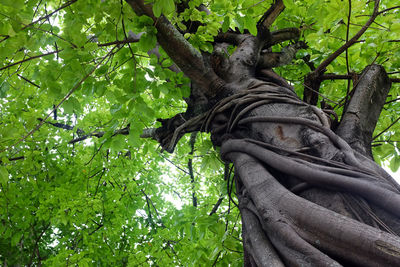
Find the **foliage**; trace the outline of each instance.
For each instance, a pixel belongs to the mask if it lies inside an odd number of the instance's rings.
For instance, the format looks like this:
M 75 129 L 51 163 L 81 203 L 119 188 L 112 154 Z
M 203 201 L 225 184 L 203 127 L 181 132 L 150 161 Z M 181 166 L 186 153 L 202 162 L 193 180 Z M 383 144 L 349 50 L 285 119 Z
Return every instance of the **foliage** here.
M 240 216 L 227 194 L 228 180 L 224 180 L 224 169 L 206 134 L 197 135 L 194 154 L 190 154 L 189 137 L 182 139 L 173 155 L 162 152 L 155 141 L 140 138 L 143 129 L 160 125 L 156 118 L 168 118 L 186 109 L 182 98 L 189 96 L 188 78 L 167 68 L 173 63 L 160 48 L 160 56 L 146 53 L 156 46 L 155 30 L 149 17 L 137 17 L 125 2 L 112 0 L 65 1 L 7 0 L 0 2 L 0 222 L 0 263 L 9 265 L 41 263 L 47 265 L 77 264 L 81 266 L 146 265 L 172 266 L 227 265 L 242 266 Z M 303 1 L 287 0 L 285 10 L 272 27 L 276 29 L 299 26 L 302 30 L 302 38 L 310 47 L 299 51 L 293 64 L 274 69 L 292 83 L 299 94 L 303 89 L 303 78 L 310 70 L 303 57 L 310 55 L 310 62 L 317 65 L 345 42 L 349 9 L 348 1 Z M 210 43 L 218 32 L 234 29 L 256 33 L 256 23 L 272 1 L 190 1 L 188 9 L 178 15 L 173 0 L 156 0 L 152 8 L 156 15 L 163 13 L 176 25 L 185 31 L 185 20 L 199 21 L 203 23 L 196 32 L 184 35 L 196 48 L 206 51 L 213 49 Z M 339 74 L 359 73 L 365 66 L 375 62 L 383 65 L 392 78 L 396 78 L 400 64 L 400 18 L 398 8 L 382 13 L 363 36 L 361 41 L 348 49 L 348 57 L 343 54 L 327 67 L 327 72 Z M 375 135 L 385 131 L 375 139 L 374 157 L 379 162 L 389 161 L 394 172 L 400 167 L 399 152 L 400 130 L 396 124 L 386 131 L 399 118 L 400 104 L 395 101 L 385 104 Z M 347 80 L 323 81 L 321 92 L 340 116 L 342 100 L 348 89 Z M 372 12 L 373 2 L 352 1 L 349 37 L 354 36 Z M 191 183 L 187 166 L 189 158 L 193 159 L 195 183 Z M 393 84 L 388 101 L 396 99 L 400 93 L 398 84 Z M 381 1 L 380 11 L 395 6 L 392 1 Z M 215 214 L 208 215 L 221 196 L 224 200 Z M 194 8 L 202 3 L 213 13 L 209 15 Z M 199 204 L 196 208 L 192 206 L 192 191 L 196 194 Z M 140 40 L 133 41 L 131 37 L 142 32 Z M 118 134 L 124 129 L 129 129 L 129 134 Z

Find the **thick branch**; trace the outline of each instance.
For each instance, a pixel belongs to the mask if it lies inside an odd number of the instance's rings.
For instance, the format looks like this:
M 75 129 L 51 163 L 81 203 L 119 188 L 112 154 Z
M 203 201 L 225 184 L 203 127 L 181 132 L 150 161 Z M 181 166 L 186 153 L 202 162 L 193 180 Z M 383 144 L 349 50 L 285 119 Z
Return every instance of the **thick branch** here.
M 271 32 L 272 37 L 268 45 L 271 46 L 289 40 L 297 40 L 300 36 L 301 31 L 297 28 L 286 28 L 284 29 L 283 29 Z
M 202 56 L 182 35 L 168 20 L 165 16 L 161 15 L 158 19 L 154 16 L 151 5 L 145 5 L 143 1 L 139 0 L 125 0 L 131 6 L 137 15 L 146 15 L 153 19 L 157 32 L 157 39 L 159 43 L 171 58 L 184 73 L 194 82 L 195 82 L 203 87 L 207 96 L 215 96 L 225 83 L 214 73 L 212 69 L 208 67 Z
M 241 205 L 239 206 L 242 217 L 243 231 L 244 245 L 247 249 L 248 253 L 252 255 L 254 260 L 257 264 L 257 266 L 266 266 L 283 267 L 284 265 L 282 262 L 275 249 L 264 233 L 261 225 L 256 215 L 242 203 L 245 202 L 245 203 L 249 201 L 248 199 L 239 198 Z
M 354 91 L 348 107 L 343 116 L 339 126 L 336 131 L 336 133 L 349 143 L 352 148 L 361 153 L 371 158 L 372 158 L 371 144 L 372 140 L 372 135 L 379 117 L 382 108 L 385 103 L 386 98 L 391 86 L 391 83 L 383 67 L 379 65 L 371 65 L 365 69 Z
M 282 52 L 269 52 L 261 54 L 261 55 L 258 62 L 257 67 L 262 69 L 267 68 L 272 68 L 276 67 L 290 64 L 295 57 L 296 54 L 299 49 L 306 48 L 306 44 L 303 42 L 297 42 L 299 43 L 292 44 L 287 46 L 282 49 Z
M 257 25 L 257 26 L 259 30 L 261 26 L 262 27 L 265 29 L 269 29 L 270 27 L 279 15 L 284 9 L 285 8 L 284 4 L 282 0 L 276 0 L 271 6 L 265 13 L 260 20 Z

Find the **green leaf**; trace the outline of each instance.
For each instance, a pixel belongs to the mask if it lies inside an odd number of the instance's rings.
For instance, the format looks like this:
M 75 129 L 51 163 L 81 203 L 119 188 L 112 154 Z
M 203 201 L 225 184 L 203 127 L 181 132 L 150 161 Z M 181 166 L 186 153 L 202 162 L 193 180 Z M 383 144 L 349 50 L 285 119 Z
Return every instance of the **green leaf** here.
M 141 143 L 140 136 L 139 132 L 135 130 L 131 130 L 133 129 L 131 125 L 131 129 L 129 134 L 128 139 L 129 144 L 133 147 L 137 147 L 140 146 Z
M 389 166 L 392 171 L 393 172 L 397 172 L 400 166 L 400 157 L 396 155 L 397 156 L 392 157 L 392 160 L 391 158 Z
M 1 83 L 0 88 L 0 98 L 5 98 L 7 95 L 7 93 L 9 89 L 10 88 L 8 83 L 4 81 L 4 82 Z
M 167 15 L 175 11 L 175 5 L 174 0 L 163 0 L 163 13 L 167 14 Z
M 155 18 L 156 17 L 162 16 L 161 15 L 163 6 L 162 5 L 162 1 L 158 0 L 153 4 L 153 9 L 152 7 Z
M 245 16 L 244 19 L 244 27 L 247 28 L 252 35 L 257 35 L 257 28 L 256 26 L 257 22 L 250 16 Z
M 75 112 L 76 113 L 80 113 L 81 111 L 81 106 L 78 100 L 74 97 L 70 97 L 69 99 L 64 102 L 62 106 L 64 110 L 65 113 L 71 114 Z
M 153 32 L 149 32 L 142 35 L 139 41 L 139 44 L 141 48 L 145 51 L 151 50 L 151 49 L 155 47 L 157 41 L 156 36 Z
M 7 170 L 4 166 L 0 166 L 0 183 L 4 185 L 7 184 L 9 178 L 9 174 Z
M 112 138 L 111 147 L 113 150 L 118 152 L 122 150 L 125 146 L 125 137 L 122 135 L 117 135 Z
M 235 18 L 234 21 L 237 27 L 242 34 L 244 29 L 244 24 L 245 22 L 243 17 L 238 16 L 238 17 Z
M 96 75 L 100 76 L 101 75 L 102 75 L 106 73 L 109 67 L 108 65 L 104 65 L 100 67 L 95 71 Z
M 21 239 L 21 238 L 23 234 L 24 233 L 18 233 L 14 234 L 11 240 L 11 244 L 12 246 L 16 246 Z
M 14 8 L 15 9 L 19 9 L 23 7 L 24 5 L 24 0 L 2 0 L 0 3 L 3 5 L 9 6 Z
M 223 32 L 227 32 L 229 30 L 230 24 L 230 18 L 229 16 L 225 16 L 222 26 L 222 30 Z

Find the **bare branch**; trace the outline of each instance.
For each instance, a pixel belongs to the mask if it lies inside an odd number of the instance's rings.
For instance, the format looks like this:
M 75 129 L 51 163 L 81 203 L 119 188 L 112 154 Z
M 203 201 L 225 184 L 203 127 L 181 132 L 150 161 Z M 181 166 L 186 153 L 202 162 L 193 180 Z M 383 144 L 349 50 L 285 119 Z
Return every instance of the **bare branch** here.
M 400 117 L 397 118 L 397 119 L 386 128 L 378 134 L 372 138 L 374 140 L 380 136 L 387 131 L 400 120 Z
M 260 20 L 258 21 L 257 25 L 258 29 L 259 27 L 263 27 L 265 29 L 269 29 L 270 27 L 279 15 L 285 8 L 284 4 L 282 0 L 276 0 L 271 6 L 264 14 Z
M 225 197 L 220 197 L 213 207 L 213 208 L 209 214 L 209 216 L 213 215 L 217 210 L 222 202 L 224 198 Z
M 19 74 L 17 74 L 17 76 L 29 83 L 34 86 L 38 88 L 40 88 L 40 86 L 30 80 Z
M 139 42 L 142 33 L 140 33 L 134 36 L 129 35 L 127 39 L 114 41 L 106 43 L 102 43 L 98 44 L 97 43 L 98 47 L 103 47 L 115 45 L 118 46 L 126 44 Z M 0 72 L 1 71 L 22 63 L 47 56 L 58 53 L 63 51 L 63 49 L 59 49 L 61 50 L 57 50 L 42 54 L 30 57 L 10 64 L 0 68 Z M 34 86 L 39 87 L 38 85 L 34 84 L 33 83 Z M 27 80 L 23 77 L 20 77 L 25 80 Z M 29 80 L 28 82 L 32 84 Z
M 267 45 L 271 46 L 289 40 L 295 40 L 299 38 L 300 36 L 301 31 L 297 28 L 286 28 L 284 29 L 283 29 L 271 32 L 272 38 L 269 44 Z
M 39 55 L 33 56 L 20 61 L 15 62 L 6 66 L 0 68 L 0 71 L 14 66 L 20 64 L 34 59 L 43 57 L 51 55 L 57 53 L 61 52 L 63 50 L 56 50 L 54 51 L 53 51 Z
M 193 171 L 193 161 L 191 157 L 190 157 L 188 161 L 188 168 L 192 186 L 192 198 L 193 206 L 196 207 L 198 206 L 198 201 L 196 196 L 195 185 L 195 179 Z M 197 135 L 197 132 L 193 132 L 191 135 L 189 145 L 190 143 L 191 150 L 189 153 L 189 155 L 193 155 L 194 153 L 194 147 Z
M 67 143 L 72 144 L 73 144 L 87 139 L 91 137 L 95 137 L 100 138 L 104 136 L 105 132 L 103 131 L 99 132 L 95 131 L 86 135 L 81 136 L 72 140 Z M 127 127 L 117 130 L 116 130 L 112 136 L 115 136 L 120 134 L 124 135 L 128 135 L 130 131 L 130 129 L 128 125 Z
M 348 41 L 326 59 L 313 71 L 308 74 L 305 78 L 304 84 L 305 84 L 303 99 L 306 102 L 312 105 L 316 105 L 318 101 L 318 94 L 321 82 L 321 78 L 322 74 L 326 71 L 326 67 L 331 63 L 341 54 L 345 51 L 356 42 L 369 27 L 373 23 L 375 19 L 379 14 L 378 9 L 379 11 L 379 6 L 380 0 L 375 0 L 375 3 L 373 13 L 369 19 L 356 35 L 355 35 Z
M 373 22 L 375 19 L 379 14 L 379 12 L 378 12 L 380 0 L 375 0 L 375 3 L 373 13 L 369 20 L 366 23 L 360 30 L 357 34 L 353 36 L 350 40 L 343 45 L 326 59 L 316 68 L 315 72 L 318 74 L 324 72 L 325 68 L 343 52 L 357 41 L 369 27 Z
M 128 34 L 127 38 L 126 38 L 123 40 L 110 42 L 106 43 L 98 44 L 98 47 L 110 46 L 115 45 L 122 45 L 126 44 L 139 42 L 140 38 L 141 37 L 143 33 L 140 33 L 136 35 Z
M 378 13 L 381 14 L 391 10 L 400 8 L 400 5 L 392 7 L 391 7 L 383 10 Z
M 322 80 L 343 80 L 354 79 L 354 75 L 359 76 L 356 74 L 351 74 L 345 75 L 347 74 L 340 74 L 328 73 L 323 75 L 319 78 Z M 392 83 L 398 83 L 400 82 L 400 78 L 389 78 Z

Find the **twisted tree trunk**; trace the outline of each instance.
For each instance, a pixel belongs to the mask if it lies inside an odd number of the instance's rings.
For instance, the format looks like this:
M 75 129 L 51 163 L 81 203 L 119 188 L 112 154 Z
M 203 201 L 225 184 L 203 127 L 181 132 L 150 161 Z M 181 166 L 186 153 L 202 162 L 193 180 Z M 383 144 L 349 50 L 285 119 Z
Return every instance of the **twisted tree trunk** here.
M 400 225 L 398 215 L 400 215 L 398 186 L 388 175 L 369 158 L 353 149 L 339 136 L 329 129 L 320 110 L 306 105 L 300 101 L 296 102 L 291 94 L 290 97 L 268 102 L 259 99 L 259 106 L 236 108 L 236 110 L 248 110 L 228 135 L 212 138 L 216 140 L 221 139 L 221 154 L 223 158 L 234 163 L 239 202 L 243 218 L 244 248 L 247 252 L 246 266 L 279 266 L 275 261 L 290 266 L 337 266 L 351 264 L 358 266 L 397 266 L 400 262 Z M 382 89 L 387 92 L 390 84 L 377 82 L 386 80 L 384 70 L 378 66 L 371 66 L 365 76 L 365 84 L 376 84 L 367 88 L 375 91 Z M 363 142 L 364 133 L 370 131 L 360 124 L 353 126 L 354 131 L 350 134 L 358 144 Z M 280 96 L 285 95 L 287 89 L 260 83 L 257 89 L 264 88 L 266 97 L 281 90 Z M 365 96 L 373 95 L 364 87 L 358 86 Z M 352 101 L 347 111 L 355 109 L 359 101 Z M 364 147 L 365 151 L 369 151 L 369 147 Z M 352 130 L 348 127 L 346 133 Z
M 162 127 L 145 134 L 159 141 L 163 148 L 172 153 L 178 139 L 185 133 L 196 131 L 209 131 L 214 145 L 221 148 L 221 158 L 234 164 L 236 189 L 242 218 L 245 266 L 400 266 L 400 188 L 390 176 L 372 160 L 370 145 L 373 131 L 391 84 L 383 68 L 377 65 L 372 65 L 366 68 L 360 78 L 350 102 L 345 110 L 340 124 L 333 127 L 328 113 L 299 99 L 287 81 L 272 71 L 272 67 L 281 64 L 283 56 L 264 51 L 277 42 L 298 37 L 298 31 L 291 29 L 269 32 L 268 27 L 283 9 L 283 1 L 277 1 L 258 23 L 258 36 L 229 32 L 221 34 L 215 38 L 213 54 L 199 53 L 187 42 L 165 17 L 155 18 L 150 7 L 139 0 L 128 2 L 138 14 L 145 14 L 154 19 L 159 43 L 179 67 L 192 80 L 192 91 L 187 112 L 162 121 Z M 228 43 L 238 46 L 235 52 L 227 57 L 225 49 Z

